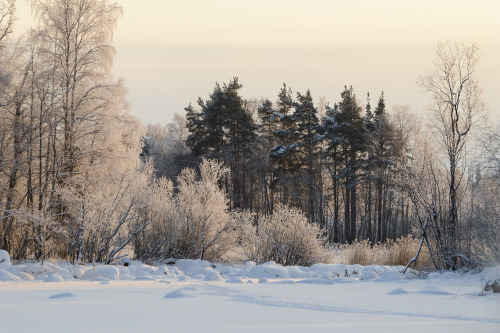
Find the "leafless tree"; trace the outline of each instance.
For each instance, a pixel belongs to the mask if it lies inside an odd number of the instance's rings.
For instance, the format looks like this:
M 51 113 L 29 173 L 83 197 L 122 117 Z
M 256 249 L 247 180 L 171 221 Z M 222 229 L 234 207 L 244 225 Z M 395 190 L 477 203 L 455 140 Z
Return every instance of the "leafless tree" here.
M 14 14 L 16 9 L 15 4 L 15 0 L 2 0 L 0 3 L 0 49 L 2 49 L 1 41 L 12 32 L 13 24 L 16 18 Z
M 445 241 L 443 252 L 445 261 L 448 268 L 455 269 L 461 265 L 460 259 L 467 260 L 460 252 L 459 241 L 459 217 L 458 213 L 460 204 L 459 191 L 464 173 L 466 152 L 465 148 L 469 134 L 475 123 L 481 116 L 485 108 L 484 104 L 481 100 L 482 91 L 475 76 L 476 69 L 479 61 L 479 51 L 477 45 L 473 44 L 467 45 L 463 44 L 441 43 L 437 47 L 434 69 L 426 75 L 419 78 L 418 83 L 423 89 L 431 94 L 433 101 L 431 107 L 434 129 L 436 135 L 447 155 L 448 173 L 448 196 L 449 206 L 447 222 L 444 227 Z

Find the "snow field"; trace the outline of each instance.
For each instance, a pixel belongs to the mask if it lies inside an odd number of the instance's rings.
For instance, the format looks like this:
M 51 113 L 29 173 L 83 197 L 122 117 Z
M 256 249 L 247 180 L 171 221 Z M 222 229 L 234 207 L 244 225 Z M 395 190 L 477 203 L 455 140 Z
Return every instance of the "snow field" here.
M 0 322 L 2 326 L 1 332 L 254 332 L 331 332 L 336 329 L 377 332 L 500 332 L 500 295 L 481 291 L 486 279 L 493 272 L 460 274 L 455 272 L 433 273 L 424 278 L 399 273 L 402 267 L 317 264 L 310 267 L 286 267 L 270 262 L 260 265 L 250 262 L 243 265 L 214 264 L 205 261 L 179 260 L 173 265 L 154 267 L 131 261 L 128 266 L 117 265 L 73 266 L 65 262 L 27 263 L 0 269 Z

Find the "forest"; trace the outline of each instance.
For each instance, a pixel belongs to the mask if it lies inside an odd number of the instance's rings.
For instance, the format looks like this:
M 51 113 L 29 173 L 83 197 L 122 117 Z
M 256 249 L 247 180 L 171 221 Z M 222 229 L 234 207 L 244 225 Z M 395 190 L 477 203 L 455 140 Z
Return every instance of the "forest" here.
M 0 0 L 0 249 L 5 249 L 14 260 L 60 258 L 76 263 L 110 263 L 126 255 L 150 264 L 169 258 L 205 259 L 213 261 L 273 261 L 286 265 L 310 265 L 329 260 L 328 252 L 362 244 L 370 248 L 410 240 L 426 251 L 434 269 L 467 269 L 500 263 L 500 123 L 481 99 L 482 91 L 477 73 L 480 60 L 479 46 L 473 43 L 439 43 L 432 69 L 415 80 L 431 103 L 424 113 L 414 113 L 409 105 L 386 106 L 383 87 L 374 87 L 375 95 L 359 96 L 349 84 L 316 103 L 311 91 L 295 92 L 286 82 L 267 98 L 244 99 L 241 94 L 242 84 L 236 76 L 206 89 L 196 102 L 179 111 L 169 125 L 144 125 L 130 114 L 125 83 L 114 79 L 111 70 L 114 54 L 111 38 L 123 8 L 106 0 L 32 0 L 37 26 L 17 39 L 12 35 L 15 19 L 15 0 Z

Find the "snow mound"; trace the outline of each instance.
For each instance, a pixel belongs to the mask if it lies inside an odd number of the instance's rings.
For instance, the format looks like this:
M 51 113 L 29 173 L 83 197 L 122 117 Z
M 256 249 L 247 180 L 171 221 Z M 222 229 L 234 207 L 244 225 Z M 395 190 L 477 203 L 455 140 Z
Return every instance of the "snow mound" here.
M 207 269 L 204 274 L 204 276 L 203 280 L 206 281 L 222 281 L 223 279 L 219 273 L 210 269 Z
M 291 278 L 312 278 L 319 277 L 318 273 L 306 267 L 294 266 L 287 266 L 285 267 L 288 271 L 288 276 Z
M 367 281 L 376 279 L 380 278 L 380 275 L 373 271 L 365 271 L 367 272 L 363 272 L 360 278 L 360 280 Z
M 71 280 L 75 278 L 75 276 L 72 271 L 74 267 L 71 264 L 63 262 L 61 263 L 55 263 L 48 261 L 41 263 L 32 263 L 25 265 L 13 266 L 12 268 L 19 272 L 23 272 L 32 276 L 36 280 L 45 281 L 52 275 L 57 275 L 64 280 Z M 46 281 L 49 282 L 54 282 L 52 281 Z
M 8 252 L 4 250 L 0 250 L 0 269 L 7 269 L 11 267 L 12 265 L 10 261 L 10 256 Z
M 408 294 L 409 292 L 404 289 L 400 288 L 396 288 L 398 289 L 395 289 L 387 293 L 389 295 L 395 295 Z
M 273 283 L 286 284 L 293 284 L 297 283 L 293 280 L 287 279 L 282 279 L 284 280 L 279 280 Z
M 401 273 L 397 271 L 387 271 L 382 273 L 382 276 L 379 277 L 372 281 L 379 282 L 395 282 L 405 280 L 407 279 L 407 277 Z
M 33 281 L 34 279 L 35 278 L 31 275 L 24 272 L 18 271 L 11 271 L 12 274 L 20 278 L 21 280 L 26 281 Z
M 111 266 L 97 265 L 85 271 L 81 279 L 88 280 L 103 279 L 101 278 L 112 280 L 118 280 L 120 275 L 120 273 L 117 267 Z
M 184 291 L 196 290 L 193 288 L 182 288 L 168 293 L 163 297 L 166 298 L 187 298 L 194 297 L 194 296 L 187 293 Z
M 164 266 L 159 266 L 161 267 L 157 267 L 157 269 L 151 274 L 157 276 L 170 275 L 168 267 Z
M 76 297 L 73 293 L 69 292 L 63 292 L 65 293 L 61 293 L 53 295 L 50 296 L 49 299 L 58 299 L 71 298 Z
M 56 274 L 52 274 L 48 276 L 42 281 L 47 282 L 63 282 L 63 278 L 60 275 Z
M 138 276 L 134 279 L 137 281 L 157 281 L 157 279 L 153 277 L 149 276 Z
M 1 268 L 0 269 L 0 281 L 21 281 L 21 278 Z
M 235 276 L 233 277 L 232 277 L 226 280 L 226 283 L 239 284 L 243 284 L 246 282 L 240 277 Z
M 183 259 L 180 259 L 175 262 L 175 266 L 179 268 L 179 270 L 183 272 L 185 275 L 192 276 L 202 273 L 205 269 L 206 268 L 212 268 L 212 264 L 208 261 L 196 260 Z
M 249 271 L 248 276 L 252 278 L 289 278 L 289 274 L 287 269 L 281 265 L 277 264 L 273 261 L 256 266 L 252 267 Z
M 496 266 L 496 267 L 491 268 L 487 273 L 484 280 L 483 281 L 483 290 L 487 291 L 491 291 L 494 293 L 500 293 L 500 266 Z

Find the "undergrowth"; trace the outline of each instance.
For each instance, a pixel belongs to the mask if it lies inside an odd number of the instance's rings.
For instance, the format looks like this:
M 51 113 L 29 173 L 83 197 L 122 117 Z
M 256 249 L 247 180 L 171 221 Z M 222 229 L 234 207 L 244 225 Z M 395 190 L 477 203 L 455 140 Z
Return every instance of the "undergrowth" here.
M 396 266 L 400 265 L 405 266 L 415 255 L 418 249 L 420 240 L 410 236 L 399 238 L 395 240 L 388 240 L 384 243 L 373 244 L 368 240 L 356 241 L 352 244 L 345 244 L 333 247 L 330 254 L 330 262 L 340 264 L 378 265 L 385 265 Z M 418 270 L 428 270 L 434 267 L 427 247 L 423 245 L 415 267 L 412 267 Z

